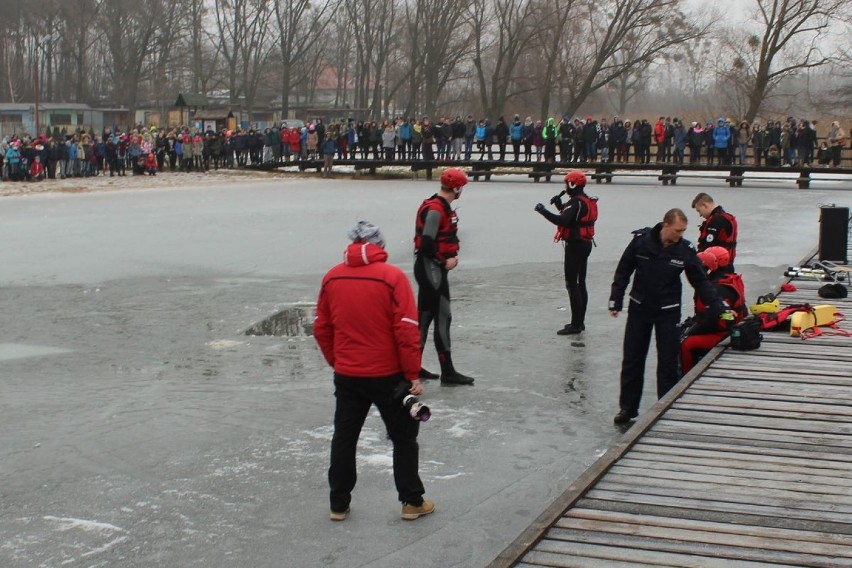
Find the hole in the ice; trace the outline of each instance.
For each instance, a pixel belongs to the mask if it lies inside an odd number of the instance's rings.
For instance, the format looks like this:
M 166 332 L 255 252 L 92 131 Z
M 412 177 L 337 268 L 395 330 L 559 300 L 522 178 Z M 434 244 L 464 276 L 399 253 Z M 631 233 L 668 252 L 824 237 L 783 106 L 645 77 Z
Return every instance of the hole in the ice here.
M 282 309 L 254 325 L 245 331 L 245 335 L 257 336 L 262 335 L 297 337 L 311 336 L 313 332 L 313 324 L 316 313 L 316 304 L 297 304 Z

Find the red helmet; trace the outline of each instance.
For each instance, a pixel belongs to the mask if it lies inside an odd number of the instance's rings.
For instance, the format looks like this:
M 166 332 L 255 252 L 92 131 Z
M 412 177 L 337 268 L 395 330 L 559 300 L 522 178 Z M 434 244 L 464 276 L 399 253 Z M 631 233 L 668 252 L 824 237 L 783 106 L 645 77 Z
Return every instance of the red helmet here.
M 565 183 L 569 185 L 569 187 L 574 188 L 581 188 L 585 187 L 587 180 L 586 175 L 582 172 L 574 170 L 567 173 L 564 179 Z
M 457 168 L 447 168 L 442 174 L 440 180 L 441 186 L 453 190 L 461 188 L 468 183 L 468 177 L 463 171 Z
M 728 250 L 719 246 L 713 246 L 697 254 L 698 256 L 706 268 L 712 271 L 730 265 L 730 254 Z

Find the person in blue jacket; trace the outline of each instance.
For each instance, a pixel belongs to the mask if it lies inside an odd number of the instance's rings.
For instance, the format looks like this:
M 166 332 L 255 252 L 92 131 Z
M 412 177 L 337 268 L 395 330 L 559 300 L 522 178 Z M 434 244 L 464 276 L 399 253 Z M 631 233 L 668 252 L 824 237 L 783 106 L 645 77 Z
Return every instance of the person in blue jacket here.
M 726 309 L 707 277 L 704 267 L 691 243 L 682 238 L 687 228 L 687 217 L 682 210 L 676 208 L 668 211 L 661 222 L 650 228 L 637 230 L 618 263 L 611 289 L 609 308 L 612 317 L 617 317 L 623 306 L 624 295 L 632 276 L 633 283 L 629 296 L 629 306 L 624 338 L 620 383 L 619 411 L 613 420 L 617 424 L 625 424 L 638 416 L 644 382 L 644 373 L 652 330 L 655 334 L 658 357 L 657 370 L 657 398 L 662 398 L 679 380 L 678 362 L 680 339 L 678 324 L 681 318 L 682 272 L 712 316 L 720 316 Z
M 518 162 L 520 158 L 521 145 L 523 138 L 523 124 L 518 114 L 514 114 L 513 122 L 509 125 L 509 136 L 512 144 L 514 157 L 514 161 Z
M 717 122 L 717 124 L 712 131 L 713 141 L 718 164 L 722 165 L 727 162 L 728 148 L 731 135 L 730 129 L 724 117 L 720 117 Z

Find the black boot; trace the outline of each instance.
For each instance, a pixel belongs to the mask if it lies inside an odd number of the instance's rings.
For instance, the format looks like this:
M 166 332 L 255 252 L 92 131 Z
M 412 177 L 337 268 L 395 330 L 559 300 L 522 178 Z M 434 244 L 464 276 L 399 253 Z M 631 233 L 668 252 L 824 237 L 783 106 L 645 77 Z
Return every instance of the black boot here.
M 427 370 L 421 367 L 418 378 L 421 380 L 439 379 L 439 375 L 435 373 L 430 372 Z
M 557 335 L 572 335 L 581 333 L 585 328 L 584 324 L 567 324 L 561 329 L 557 331 Z
M 441 374 L 440 379 L 442 385 L 473 385 L 474 381 L 473 378 L 462 374 L 456 371 L 452 362 L 451 353 L 447 351 L 439 353 L 439 359 L 441 366 Z
M 442 385 L 474 385 L 474 378 L 462 374 L 454 370 L 447 373 L 442 373 L 440 379 Z
M 635 419 L 639 414 L 635 411 L 630 411 L 622 409 L 614 418 L 613 421 L 616 424 L 626 424 L 630 422 Z

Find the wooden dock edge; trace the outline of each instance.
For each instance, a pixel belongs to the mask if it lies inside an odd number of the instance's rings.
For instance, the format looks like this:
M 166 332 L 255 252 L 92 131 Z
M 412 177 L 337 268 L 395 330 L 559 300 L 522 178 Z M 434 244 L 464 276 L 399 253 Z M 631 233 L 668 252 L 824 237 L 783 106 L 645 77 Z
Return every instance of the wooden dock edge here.
M 487 568 L 508 568 L 514 565 L 543 538 L 547 530 L 569 509 L 590 490 L 593 486 L 608 470 L 618 460 L 653 426 L 668 407 L 676 401 L 703 372 L 727 347 L 721 344 L 715 347 L 686 375 L 682 378 L 672 390 L 659 400 L 633 424 L 622 439 L 597 460 L 579 477 L 523 532 L 489 564 Z
M 654 425 L 661 416 L 704 372 L 727 348 L 729 341 L 726 340 L 716 346 L 688 373 L 677 384 L 672 390 L 659 400 L 633 424 L 626 433 L 625 437 L 598 459 L 579 477 L 537 518 L 489 564 L 487 568 L 510 568 L 520 561 L 524 555 L 541 541 L 548 529 L 569 509 L 586 494 L 609 469 L 618 460 Z M 818 246 L 800 261 L 799 265 L 806 264 L 818 254 Z

